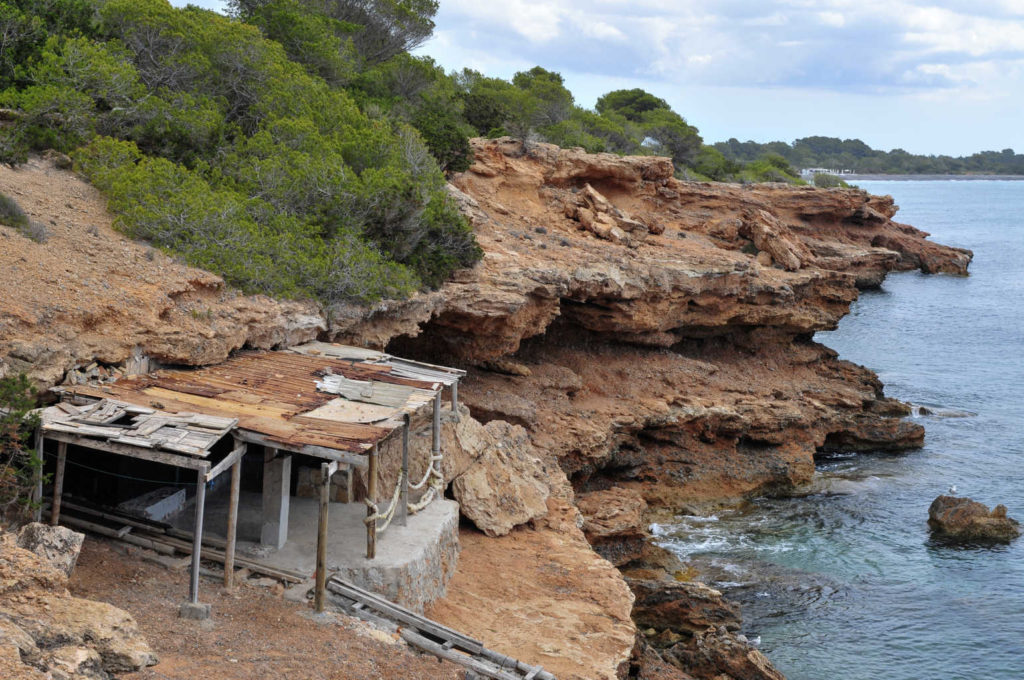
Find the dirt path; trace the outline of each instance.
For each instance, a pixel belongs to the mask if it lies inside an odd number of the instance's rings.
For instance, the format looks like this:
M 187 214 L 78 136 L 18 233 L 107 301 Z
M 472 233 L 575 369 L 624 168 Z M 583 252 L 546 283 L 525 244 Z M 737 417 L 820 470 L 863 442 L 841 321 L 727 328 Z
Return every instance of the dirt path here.
M 124 553 L 122 548 L 100 539 L 88 537 L 68 587 L 74 595 L 108 602 L 131 613 L 161 660 L 159 664 L 139 673 L 121 677 L 142 680 L 452 680 L 463 678 L 463 671 L 457 666 L 413 653 L 405 644 L 350 617 L 332 614 L 315 621 L 310 607 L 286 601 L 271 589 L 243 585 L 230 594 L 210 579 L 201 581 L 201 600 L 212 604 L 214 616 L 207 622 L 186 621 L 177 617 L 177 608 L 187 592 L 187 571 L 171 571 Z

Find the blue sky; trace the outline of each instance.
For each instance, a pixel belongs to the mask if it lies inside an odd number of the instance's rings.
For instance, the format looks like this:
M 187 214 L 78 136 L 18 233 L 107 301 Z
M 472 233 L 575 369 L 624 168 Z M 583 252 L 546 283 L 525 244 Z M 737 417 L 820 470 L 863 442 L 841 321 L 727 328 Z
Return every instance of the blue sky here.
M 581 106 L 592 106 L 599 95 L 612 89 L 642 87 L 665 99 L 711 142 L 729 138 L 788 141 L 813 134 L 860 138 L 875 148 L 901 147 L 913 153 L 965 154 L 984 149 L 1024 148 L 1024 0 L 714 0 L 441 0 L 434 37 L 417 51 L 431 56 L 448 69 L 472 68 L 502 78 L 538 64 L 561 73 Z M 197 4 L 219 9 L 224 3 L 208 0 Z

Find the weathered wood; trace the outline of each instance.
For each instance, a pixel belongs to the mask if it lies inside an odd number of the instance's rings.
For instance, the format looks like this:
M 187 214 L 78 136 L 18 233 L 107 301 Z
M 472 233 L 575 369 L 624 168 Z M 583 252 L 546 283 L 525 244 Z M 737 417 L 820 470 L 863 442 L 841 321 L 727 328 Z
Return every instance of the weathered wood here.
M 73 511 L 78 513 L 82 513 L 152 532 L 162 533 L 166 530 L 157 523 L 148 523 L 144 522 L 118 514 L 105 512 L 84 506 L 71 502 L 66 501 L 61 504 L 65 509 Z
M 330 487 L 332 474 L 337 468 L 336 463 L 321 463 L 321 481 L 319 501 L 319 512 L 316 557 L 316 580 L 314 598 L 314 608 L 317 613 L 324 611 L 326 588 L 326 558 L 328 535 L 328 516 L 330 496 Z
M 396 512 L 396 521 L 399 526 L 407 526 L 408 520 L 409 480 L 409 459 L 410 415 L 404 414 L 404 426 L 402 432 L 402 458 L 400 482 L 401 486 L 399 503 Z
M 237 532 L 238 506 L 240 493 L 241 454 L 234 462 L 231 469 L 231 473 L 229 507 L 224 565 L 224 586 L 229 589 L 233 587 L 234 567 Z M 236 449 L 244 454 L 246 445 L 241 442 L 241 446 Z
M 329 460 L 355 466 L 365 470 L 368 465 L 368 457 L 364 454 L 358 454 L 312 445 L 302 445 L 287 449 L 291 452 Z M 235 434 L 238 438 L 249 443 L 278 448 L 283 448 L 280 443 L 258 433 L 243 429 L 241 429 Z
M 451 640 L 462 649 L 472 654 L 482 653 L 485 649 L 482 643 L 457 631 L 425 618 L 375 593 L 368 591 L 338 577 L 333 577 L 328 584 L 328 588 L 334 593 L 371 607 L 395 621 L 447 640 Z
M 96 440 L 61 432 L 53 432 L 47 424 L 46 433 L 47 438 L 86 448 L 90 448 L 165 464 L 173 466 L 205 471 L 209 468 L 210 462 L 200 459 L 148 450 L 107 441 Z
M 246 444 L 243 442 L 238 446 L 221 461 L 206 473 L 206 482 L 210 481 L 218 476 L 227 469 L 235 465 L 245 455 L 247 448 Z
M 199 574 L 201 557 L 202 538 L 205 503 L 205 489 L 206 483 L 204 470 L 197 470 L 195 509 L 194 534 L 189 598 L 192 604 L 198 603 Z
M 401 628 L 399 632 L 402 638 L 411 645 L 440 658 L 447 660 L 462 666 L 472 671 L 478 675 L 497 680 L 522 680 L 521 676 L 503 670 L 490 663 L 459 652 L 452 649 L 447 649 L 442 645 L 430 640 L 408 628 Z
M 175 551 L 173 547 L 161 544 L 158 540 L 128 534 L 120 536 L 118 530 L 65 514 L 61 519 L 61 523 L 65 525 L 88 530 L 94 533 L 121 540 L 128 543 L 153 550 L 168 555 L 173 555 Z
M 273 568 L 251 559 L 240 557 L 236 554 L 235 559 L 236 566 L 241 566 L 253 572 L 258 573 L 291 583 L 297 583 L 307 580 L 309 576 L 286 570 Z M 151 540 L 177 551 L 188 555 L 192 554 L 192 543 L 168 535 L 157 537 L 147 537 Z M 226 556 L 224 551 L 208 547 L 211 542 L 209 538 L 204 538 L 203 543 L 208 546 L 204 549 L 202 556 L 203 560 L 214 561 L 223 564 Z
M 59 522 L 65 470 L 67 447 L 67 442 L 58 442 L 58 456 L 56 466 L 54 479 L 53 498 L 51 508 L 51 524 L 56 526 Z
M 367 475 L 367 499 L 371 502 L 367 504 L 367 517 L 372 517 L 375 513 L 374 505 L 377 499 L 378 453 L 379 453 L 378 446 L 375 444 L 370 454 Z M 366 526 L 367 536 L 367 559 L 374 559 L 376 551 L 376 531 L 377 525 L 376 521 L 369 521 Z

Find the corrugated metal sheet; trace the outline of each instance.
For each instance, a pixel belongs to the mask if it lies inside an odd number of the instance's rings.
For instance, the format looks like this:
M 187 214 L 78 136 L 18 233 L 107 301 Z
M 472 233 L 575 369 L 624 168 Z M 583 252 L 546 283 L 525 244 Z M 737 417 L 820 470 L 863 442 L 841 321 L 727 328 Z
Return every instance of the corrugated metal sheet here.
M 443 386 L 454 384 L 465 372 L 396 359 L 380 352 L 315 342 L 293 351 L 247 352 L 218 365 L 194 370 L 162 370 L 150 375 L 122 379 L 110 385 L 66 387 L 65 392 L 98 399 L 114 399 L 148 409 L 196 413 L 237 420 L 239 428 L 258 434 L 286 448 L 297 450 L 304 446 L 363 453 L 402 427 L 404 413 L 412 413 L 429 404 Z M 339 401 L 353 402 L 351 407 L 339 407 Z

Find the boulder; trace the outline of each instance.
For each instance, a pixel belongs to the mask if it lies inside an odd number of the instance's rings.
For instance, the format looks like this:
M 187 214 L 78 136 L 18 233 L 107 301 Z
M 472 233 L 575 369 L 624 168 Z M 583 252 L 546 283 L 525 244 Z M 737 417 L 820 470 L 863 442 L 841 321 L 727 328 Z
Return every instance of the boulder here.
M 728 631 L 739 631 L 741 618 L 738 606 L 724 599 L 720 592 L 701 583 L 664 580 L 652 580 L 627 578 L 627 582 L 634 593 L 635 599 L 632 615 L 638 626 L 669 630 L 686 635 L 692 635 L 712 627 L 723 627 Z
M 998 505 L 990 511 L 988 506 L 966 497 L 958 497 L 941 495 L 934 500 L 929 509 L 929 525 L 935 532 L 958 540 L 971 541 L 975 540 L 1007 542 L 1021 535 L 1019 522 L 1007 516 L 1006 506 Z
M 722 678 L 729 678 L 735 680 L 785 680 L 784 675 L 778 671 L 762 653 L 738 636 L 721 628 L 716 629 L 712 628 L 695 636 L 689 643 L 679 643 L 661 653 L 663 658 L 684 669 L 696 678 L 715 680 Z
M 78 558 L 84 539 L 84 534 L 76 532 L 61 526 L 55 526 L 34 522 L 22 527 L 17 538 L 17 546 L 30 551 L 43 558 L 66 576 L 70 577 Z
M 112 673 L 131 672 L 156 663 L 158 659 L 140 633 L 130 614 L 109 604 L 71 597 L 66 589 L 66 560 L 53 562 L 48 558 L 15 545 L 14 535 L 0 536 L 0 678 L 73 678 L 77 680 L 108 680 Z M 45 525 L 37 525 L 30 531 L 21 534 L 34 536 L 55 535 Z M 58 550 L 58 557 L 67 554 Z
M 453 495 L 460 504 L 462 514 L 490 537 L 506 535 L 516 526 L 547 515 L 547 500 L 550 494 L 544 464 L 536 455 L 525 428 L 502 421 L 492 421 L 483 426 L 477 426 L 471 434 L 473 441 L 461 441 L 459 449 L 479 452 L 471 464 L 452 481 Z
M 577 497 L 577 506 L 584 518 L 583 530 L 588 540 L 599 554 L 616 566 L 622 566 L 642 556 L 647 536 L 647 523 L 643 517 L 648 505 L 637 490 L 617 488 L 580 494 Z

